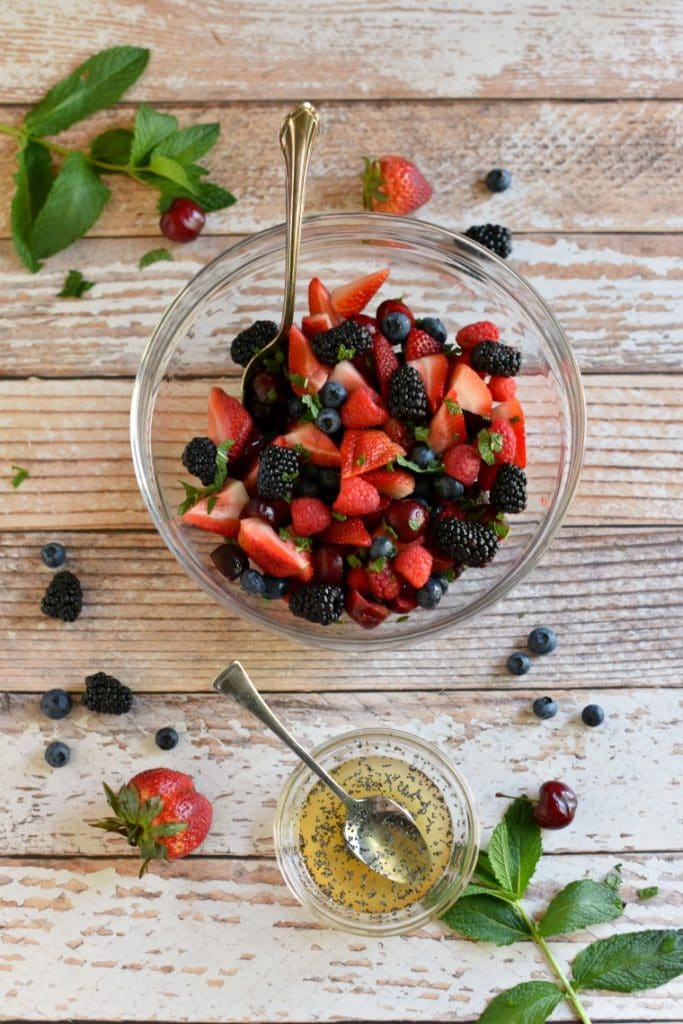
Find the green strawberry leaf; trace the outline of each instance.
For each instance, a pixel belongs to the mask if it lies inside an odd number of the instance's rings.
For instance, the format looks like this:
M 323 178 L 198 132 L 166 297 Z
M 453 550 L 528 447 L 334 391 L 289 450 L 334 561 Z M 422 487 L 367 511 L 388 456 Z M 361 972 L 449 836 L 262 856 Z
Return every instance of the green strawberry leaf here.
M 562 990 L 552 983 L 543 981 L 535 981 L 522 983 L 499 994 L 488 1005 L 479 1020 L 479 1024 L 543 1024 L 549 1017 L 564 997 Z
M 495 943 L 499 946 L 508 945 L 516 941 L 530 939 L 530 932 L 528 926 L 517 908 L 491 895 L 462 896 L 443 916 L 444 921 L 449 927 L 470 939 Z
M 130 161 L 133 166 L 141 166 L 150 152 L 163 140 L 178 130 L 178 122 L 175 116 L 157 111 L 143 102 L 138 108 L 135 116 L 133 137 L 130 155 Z
M 90 142 L 90 153 L 93 159 L 116 165 L 126 166 L 130 159 L 133 134 L 129 129 L 116 128 L 105 131 Z
M 34 257 L 38 259 L 54 254 L 84 235 L 99 217 L 110 195 L 110 191 L 100 180 L 88 164 L 82 152 L 74 152 L 66 158 L 57 177 L 33 223 L 29 236 L 29 246 Z
M 489 863 L 501 888 L 515 894 L 519 899 L 523 896 L 535 869 L 542 852 L 540 829 L 533 819 L 533 806 L 529 800 L 520 797 L 509 807 L 504 819 L 493 832 L 488 848 Z
M 621 934 L 593 943 L 580 953 L 573 964 L 573 984 L 580 989 L 595 989 L 622 992 L 636 992 L 653 988 L 665 984 L 683 972 L 683 929 L 671 930 L 651 930 Z
M 586 879 L 570 883 L 553 898 L 538 926 L 539 933 L 545 937 L 570 933 L 597 924 L 614 920 L 622 915 L 624 904 L 613 887 L 590 880 Z
M 49 151 L 39 143 L 29 140 L 17 154 L 18 170 L 14 177 L 16 189 L 11 206 L 11 226 L 13 243 L 16 253 L 30 271 L 37 272 L 42 265 L 35 257 L 30 244 L 30 233 L 36 218 L 43 207 L 54 182 L 54 169 Z

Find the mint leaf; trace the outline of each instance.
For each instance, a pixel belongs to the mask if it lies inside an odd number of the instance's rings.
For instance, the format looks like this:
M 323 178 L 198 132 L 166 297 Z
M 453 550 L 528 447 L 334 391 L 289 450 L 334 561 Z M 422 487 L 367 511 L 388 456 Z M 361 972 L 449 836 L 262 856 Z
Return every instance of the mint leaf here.
M 556 895 L 548 907 L 538 926 L 539 933 L 545 937 L 565 934 L 583 929 L 589 926 L 614 920 L 622 915 L 624 904 L 613 887 L 590 880 L 580 880 L 571 883 Z
M 492 465 L 496 462 L 494 452 L 500 450 L 502 446 L 502 435 L 492 432 L 485 428 L 477 433 L 477 446 L 480 456 L 487 465 Z M 494 438 L 498 439 L 497 447 L 494 447 Z
M 230 192 L 211 182 L 203 182 L 198 186 L 197 193 L 198 202 L 206 213 L 211 212 L 228 207 L 236 202 L 236 197 Z
M 318 414 L 322 408 L 320 400 L 316 395 L 311 395 L 305 394 L 301 397 L 301 401 L 307 411 L 302 417 L 303 421 L 311 422 L 316 420 Z
M 139 258 L 138 267 L 141 270 L 159 261 L 172 261 L 174 258 L 171 252 L 165 248 L 150 249 Z
M 171 158 L 184 165 L 193 162 L 201 157 L 211 149 L 216 143 L 220 129 L 219 124 L 215 123 L 193 125 L 175 132 L 162 140 L 155 148 L 154 152 Z
M 573 963 L 573 981 L 576 988 L 585 989 L 599 989 L 621 992 L 635 992 L 663 985 L 683 972 L 683 929 L 671 930 L 648 930 L 617 935 L 594 943 L 582 951 Z
M 637 895 L 639 900 L 644 901 L 648 900 L 658 895 L 659 891 L 658 886 L 655 885 L 646 887 L 637 890 Z
M 440 473 L 443 469 L 443 465 L 441 461 L 435 459 L 427 468 L 420 467 L 405 456 L 399 455 L 395 461 L 398 465 L 409 470 L 414 473 L 423 474 L 429 474 Z
M 36 142 L 29 140 L 23 149 L 17 153 L 18 170 L 14 177 L 16 189 L 11 206 L 11 226 L 13 242 L 16 253 L 30 271 L 36 272 L 42 267 L 32 252 L 29 239 L 32 227 L 37 216 L 42 208 L 54 182 L 54 174 L 51 156 L 45 147 Z
M 516 906 L 489 895 L 478 894 L 470 896 L 462 896 L 443 916 L 443 920 L 450 928 L 468 938 L 481 941 L 492 942 L 499 946 L 508 945 L 521 940 L 530 939 L 530 930 Z
M 563 991 L 551 982 L 536 981 L 522 983 L 499 994 L 488 1005 L 479 1020 L 479 1024 L 543 1024 L 549 1017 L 564 997 Z
M 185 190 L 179 185 L 163 178 L 151 176 L 145 179 L 160 191 L 160 196 L 158 206 L 160 212 L 166 212 L 174 199 L 181 197 L 192 198 L 199 204 L 206 213 L 225 208 L 236 202 L 236 198 L 228 191 L 211 182 L 193 181 L 193 191 Z
M 107 163 L 124 166 L 129 164 L 133 134 L 129 129 L 117 128 L 105 131 L 96 137 L 90 144 L 90 153 L 93 159 Z
M 499 883 L 491 866 L 488 854 L 484 851 L 480 851 L 478 857 L 476 868 L 473 876 L 475 880 L 490 888 L 499 888 Z
M 368 570 L 374 573 L 378 573 L 383 571 L 386 565 L 386 557 L 381 556 L 374 560 L 375 561 L 370 561 L 367 566 Z
M 179 162 L 160 153 L 155 150 L 152 154 L 148 166 L 150 171 L 179 185 L 190 192 L 194 195 L 195 191 L 194 187 L 189 178 L 186 170 Z
M 347 555 L 347 564 L 352 568 L 361 568 L 363 564 L 361 559 L 355 554 Z M 340 514 L 332 512 L 334 518 Z
M 617 890 L 622 883 L 622 878 L 621 874 L 622 864 L 618 863 L 607 875 L 604 880 L 604 884 L 613 889 Z
M 11 469 L 14 475 L 10 478 L 11 486 L 15 489 L 19 487 L 30 475 L 29 471 L 25 468 L 17 465 L 12 465 Z
M 33 224 L 29 237 L 29 245 L 34 258 L 40 259 L 56 253 L 84 235 L 98 218 L 111 193 L 91 168 L 81 152 L 74 152 L 66 158 Z
M 456 401 L 451 398 L 447 397 L 444 402 L 448 412 L 452 415 L 456 415 L 460 414 L 462 410 L 460 406 Z
M 410 616 L 408 614 L 404 614 L 397 617 L 396 622 L 399 623 L 405 622 L 409 620 Z
M 175 116 L 157 111 L 145 103 L 141 103 L 137 110 L 135 117 L 133 138 L 130 155 L 130 161 L 133 166 L 139 166 L 143 164 L 147 156 L 158 144 L 178 130 L 178 122 Z
M 490 865 L 501 888 L 514 893 L 519 899 L 523 896 L 541 855 L 542 849 L 540 829 L 533 819 L 533 806 L 529 800 L 520 797 L 509 807 L 504 819 L 493 832 L 488 848 L 488 856 Z
M 426 426 L 416 426 L 413 431 L 415 439 L 419 442 L 426 442 L 428 439 L 430 431 L 430 428 Z
M 143 72 L 149 60 L 149 50 L 141 47 L 122 46 L 108 49 L 92 56 L 56 85 L 26 115 L 24 123 L 30 134 L 40 136 L 56 134 L 94 113 L 117 102 Z
M 70 269 L 68 273 L 61 291 L 57 293 L 58 297 L 71 298 L 81 298 L 83 294 L 94 286 L 94 282 L 87 281 L 83 276 L 80 270 Z

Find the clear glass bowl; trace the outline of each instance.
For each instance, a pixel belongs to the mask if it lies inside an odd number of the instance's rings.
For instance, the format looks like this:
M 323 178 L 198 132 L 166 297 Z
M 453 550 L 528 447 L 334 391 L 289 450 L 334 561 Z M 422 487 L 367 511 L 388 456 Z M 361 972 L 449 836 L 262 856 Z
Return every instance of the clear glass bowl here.
M 307 312 L 306 285 L 315 274 L 332 287 L 387 265 L 392 273 L 381 295 L 403 295 L 416 314 L 440 316 L 452 336 L 459 327 L 484 318 L 498 323 L 504 341 L 521 348 L 524 362 L 516 391 L 524 407 L 527 429 L 529 500 L 525 513 L 510 517 L 511 531 L 494 560 L 482 569 L 467 569 L 434 611 L 415 610 L 405 622 L 393 615 L 374 630 L 368 632 L 346 617 L 326 628 L 292 616 L 285 602 L 264 602 L 224 579 L 208 557 L 221 538 L 185 525 L 175 512 L 183 496 L 178 478 L 185 475 L 179 459 L 187 440 L 206 431 L 206 406 L 209 387 L 217 383 L 237 396 L 242 368 L 231 362 L 229 348 L 233 336 L 257 318 L 279 320 L 284 268 L 284 226 L 278 226 L 237 243 L 197 274 L 169 307 L 145 349 L 133 390 L 131 417 L 131 441 L 137 481 L 151 516 L 165 543 L 193 579 L 230 611 L 305 644 L 351 651 L 367 651 L 418 643 L 449 630 L 493 605 L 532 569 L 562 524 L 578 481 L 584 447 L 585 411 L 579 371 L 566 337 L 546 305 L 528 283 L 497 257 L 467 238 L 419 220 L 376 214 L 344 214 L 309 218 L 304 223 L 299 269 L 298 319 Z
M 286 782 L 277 806 L 274 825 L 275 852 L 280 869 L 291 892 L 314 915 L 333 927 L 359 934 L 383 936 L 416 930 L 438 916 L 460 896 L 469 882 L 475 867 L 479 848 L 479 826 L 473 800 L 466 783 L 450 760 L 435 746 L 413 735 L 390 729 L 364 729 L 343 734 L 318 746 L 313 753 L 327 771 L 358 757 L 378 757 L 404 761 L 424 774 L 436 785 L 450 814 L 452 840 L 446 865 L 440 878 L 420 901 L 392 913 L 374 913 L 360 912 L 333 901 L 321 891 L 309 872 L 300 850 L 300 816 L 302 808 L 318 778 L 302 763 Z

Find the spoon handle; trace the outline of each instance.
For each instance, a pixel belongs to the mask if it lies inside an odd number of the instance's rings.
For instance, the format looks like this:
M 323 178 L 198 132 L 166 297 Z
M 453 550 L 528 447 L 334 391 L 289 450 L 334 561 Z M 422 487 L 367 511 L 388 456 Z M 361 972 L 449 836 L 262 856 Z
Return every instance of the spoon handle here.
M 304 193 L 310 157 L 320 132 L 320 114 L 310 103 L 304 102 L 295 107 L 284 119 L 280 131 L 280 143 L 284 156 L 286 172 L 286 253 L 285 282 L 281 331 L 286 332 L 292 324 L 294 314 L 297 268 L 304 203 Z
M 214 680 L 212 685 L 217 692 L 234 697 L 237 702 L 256 717 L 286 744 L 320 779 L 325 785 L 329 787 L 348 809 L 356 803 L 318 763 L 312 756 L 290 733 L 261 696 L 239 661 L 234 661 L 219 673 Z

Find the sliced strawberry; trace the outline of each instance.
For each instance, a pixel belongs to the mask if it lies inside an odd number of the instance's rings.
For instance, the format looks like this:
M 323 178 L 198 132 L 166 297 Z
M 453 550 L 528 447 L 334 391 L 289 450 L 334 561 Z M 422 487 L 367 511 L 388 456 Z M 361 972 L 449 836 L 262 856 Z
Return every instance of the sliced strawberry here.
M 302 584 L 310 582 L 314 578 L 315 572 L 315 566 L 313 553 L 302 549 L 299 553 L 305 561 L 305 566 L 291 578 Z
M 400 455 L 405 455 L 407 450 L 395 443 L 381 430 L 356 430 L 350 429 L 345 432 L 341 445 L 341 478 L 356 476 L 385 466 Z
M 336 310 L 331 300 L 330 292 L 318 277 L 313 277 L 309 283 L 308 292 L 309 311 L 311 315 L 324 313 L 329 316 L 333 326 L 338 325 L 342 319 Z
M 492 375 L 489 379 L 488 385 L 492 398 L 495 402 L 503 402 L 515 397 L 516 393 L 516 382 L 514 377 L 504 377 Z
M 329 375 L 329 368 L 320 363 L 315 356 L 308 340 L 295 324 L 289 328 L 288 365 L 288 371 L 292 388 L 296 395 L 316 394 L 326 382 Z
M 394 561 L 394 569 L 410 584 L 417 589 L 425 585 L 431 574 L 433 561 L 431 554 L 423 546 L 415 545 L 398 553 Z
M 441 353 L 427 356 L 409 361 L 408 364 L 419 372 L 424 384 L 427 395 L 430 411 L 435 414 L 441 403 L 444 395 L 446 378 L 449 370 L 447 357 Z
M 466 487 L 472 486 L 477 479 L 482 461 L 479 453 L 474 445 L 466 444 L 459 444 L 448 450 L 443 456 L 443 464 L 445 473 L 462 483 Z
M 427 443 L 435 453 L 440 454 L 456 444 L 465 440 L 467 435 L 465 419 L 459 403 L 456 389 L 450 389 L 445 396 L 442 404 L 431 421 Z
M 345 607 L 347 614 L 364 629 L 371 629 L 380 625 L 390 614 L 389 609 L 378 603 L 370 601 L 356 590 L 348 589 L 346 594 Z
M 470 349 L 484 340 L 498 341 L 500 337 L 500 333 L 498 327 L 490 321 L 479 321 L 461 328 L 456 335 L 456 342 L 463 350 Z
M 407 337 L 405 348 L 405 357 L 406 361 L 413 361 L 428 356 L 441 353 L 444 346 L 427 332 L 418 328 L 412 327 Z
M 340 522 L 335 520 L 320 537 L 326 543 L 357 547 L 371 547 L 372 539 L 360 517 L 352 517 Z
M 351 361 L 347 360 L 343 360 L 336 365 L 333 370 L 329 379 L 343 385 L 349 395 L 353 394 L 357 389 L 368 386 L 365 378 Z
M 519 401 L 514 397 L 494 407 L 492 414 L 493 419 L 506 419 L 510 424 L 515 434 L 516 442 L 516 449 L 513 463 L 523 469 L 526 465 L 526 441 L 524 412 Z
M 360 516 L 373 513 L 378 509 L 380 502 L 379 490 L 359 476 L 341 479 L 339 494 L 333 504 L 334 511 L 348 516 Z
M 355 390 L 346 401 L 342 407 L 341 414 L 342 423 L 346 428 L 355 429 L 378 426 L 385 422 L 389 414 L 380 396 L 368 386 L 364 386 Z
M 333 290 L 330 296 L 333 306 L 342 318 L 347 318 L 362 311 L 370 300 L 376 293 L 389 275 L 389 268 L 384 268 L 374 272 L 355 279 L 349 283 L 338 287 Z
M 229 480 L 220 491 L 212 496 L 200 499 L 195 505 L 183 514 L 182 520 L 190 525 L 231 538 L 237 537 L 240 526 L 239 516 L 242 509 L 248 502 L 249 496 L 242 482 L 238 480 Z M 209 501 L 213 507 L 209 513 Z
M 210 389 L 208 403 L 208 425 L 207 434 L 216 445 L 229 440 L 234 441 L 229 451 L 229 459 L 234 460 L 239 457 L 247 443 L 251 434 L 253 425 L 251 416 L 238 399 L 228 395 L 222 388 L 215 386 Z
M 491 413 L 492 405 L 491 393 L 486 385 L 472 368 L 460 362 L 454 368 L 450 376 L 447 387 L 448 392 L 454 388 L 458 396 L 458 402 L 462 410 L 488 417 Z
M 296 576 L 301 573 L 305 575 L 312 567 L 312 563 L 306 556 L 306 552 L 298 550 L 292 542 L 284 539 L 269 525 L 262 520 L 256 517 L 241 520 L 239 528 L 238 541 L 239 545 L 246 553 L 264 572 L 277 577 Z
M 316 313 L 318 314 L 307 315 L 302 317 L 302 330 L 309 340 L 317 334 L 330 329 L 333 326 L 332 321 L 328 313 Z
M 376 487 L 380 494 L 393 499 L 399 499 L 409 496 L 415 490 L 415 478 L 411 473 L 398 469 L 391 471 L 382 469 L 378 469 L 363 475 L 363 479 Z
M 292 498 L 290 506 L 293 527 L 296 534 L 302 537 L 307 537 L 323 531 L 331 524 L 332 518 L 329 508 L 318 498 Z
M 303 423 L 296 427 L 285 435 L 275 439 L 273 444 L 293 448 L 301 446 L 303 455 L 307 454 L 314 465 L 338 468 L 341 464 L 341 453 L 332 440 L 312 423 Z
M 373 354 L 376 377 L 383 397 L 386 401 L 389 392 L 390 378 L 399 365 L 399 360 L 389 341 L 381 332 L 377 331 L 373 338 Z
M 383 425 L 383 431 L 393 441 L 405 449 L 408 450 L 414 446 L 414 438 L 406 425 L 394 417 L 390 417 Z

